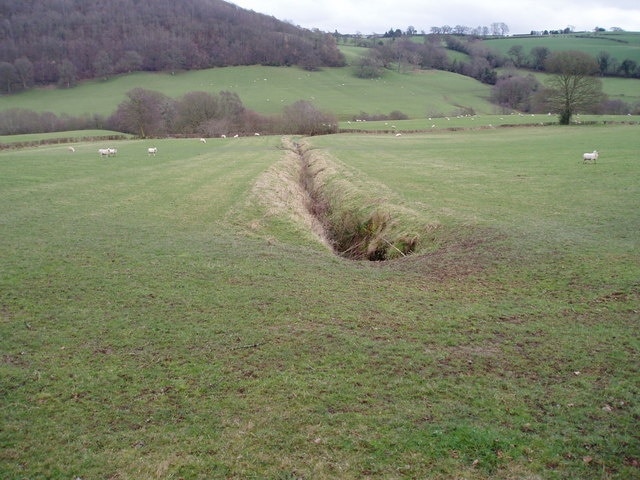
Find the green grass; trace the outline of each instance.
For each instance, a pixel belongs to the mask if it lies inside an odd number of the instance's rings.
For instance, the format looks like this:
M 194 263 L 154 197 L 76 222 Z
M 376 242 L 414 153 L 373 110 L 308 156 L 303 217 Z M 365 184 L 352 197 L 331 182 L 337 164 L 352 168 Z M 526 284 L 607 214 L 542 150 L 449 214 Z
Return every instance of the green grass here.
M 628 58 L 640 64 L 640 33 L 634 32 L 625 32 L 623 33 L 601 33 L 597 35 L 590 33 L 581 33 L 565 35 L 509 37 L 484 40 L 487 46 L 505 55 L 512 46 L 521 45 L 524 50 L 528 55 L 533 47 L 545 47 L 552 51 L 560 51 L 573 50 L 582 51 L 595 57 L 602 51 L 608 52 L 610 56 L 620 62 Z
M 59 115 L 110 115 L 126 97 L 126 91 L 139 87 L 158 91 L 175 98 L 192 91 L 203 91 L 215 93 L 225 90 L 236 92 L 248 108 L 264 114 L 280 113 L 284 107 L 302 99 L 311 101 L 321 109 L 336 114 L 340 120 L 350 119 L 362 112 L 373 114 L 386 114 L 397 109 L 412 118 L 451 115 L 464 108 L 473 110 L 483 115 L 495 113 L 495 106 L 488 102 L 490 87 L 467 77 L 440 71 L 420 71 L 408 73 L 386 71 L 380 79 L 371 80 L 359 79 L 354 76 L 354 67 L 326 68 L 319 72 L 307 72 L 298 68 L 248 66 L 221 68 L 172 74 L 164 73 L 138 73 L 101 80 L 87 81 L 72 89 L 39 88 L 18 94 L 0 97 L 0 111 L 15 108 L 23 108 L 39 112 L 49 111 Z M 608 33 L 595 36 L 576 35 L 545 37 L 514 37 L 486 40 L 487 45 L 505 54 L 513 44 L 523 45 L 527 52 L 534 46 L 546 46 L 552 50 L 579 49 L 595 55 L 604 49 L 619 61 L 628 57 L 640 63 L 640 33 Z M 639 102 L 638 79 L 603 78 L 604 91 L 611 97 L 633 104 Z M 366 49 L 350 46 L 340 46 L 352 66 Z
M 102 81 L 87 82 L 68 90 L 37 89 L 19 94 L 0 98 L 0 110 L 19 107 L 39 111 L 51 111 L 58 114 L 82 115 L 96 113 L 107 115 L 114 111 L 119 103 L 125 100 L 127 91 L 139 87 L 158 91 L 175 98 L 191 91 L 205 91 L 215 93 L 225 90 L 237 92 L 246 106 L 260 113 L 270 114 L 282 112 L 283 107 L 301 99 L 310 101 L 322 109 L 333 113 L 340 118 L 350 118 L 360 112 L 387 114 L 395 109 L 413 117 L 422 117 L 433 111 L 449 112 L 463 106 L 482 112 L 491 112 L 493 107 L 486 99 L 489 87 L 467 77 L 445 72 L 420 72 L 413 74 L 400 74 L 389 70 L 381 79 L 368 80 L 355 78 L 351 67 L 326 69 L 319 72 L 307 72 L 297 68 L 273 67 L 230 67 L 226 68 L 187 72 L 175 75 L 138 73 Z
M 490 87 L 467 77 L 440 71 L 420 71 L 403 74 L 388 70 L 381 79 L 367 80 L 355 78 L 351 67 L 329 69 L 311 73 L 295 68 L 253 67 L 232 67 L 183 73 L 177 75 L 140 73 L 123 76 L 104 81 L 85 82 L 73 89 L 36 89 L 15 95 L 0 97 L 0 110 L 18 108 L 72 115 L 111 114 L 126 97 L 126 92 L 137 87 L 159 91 L 176 98 L 188 92 L 200 90 L 215 93 L 225 90 L 237 92 L 247 107 L 263 114 L 274 114 L 282 112 L 283 107 L 301 99 L 310 101 L 323 110 L 333 113 L 342 121 L 356 117 L 362 112 L 370 114 L 387 114 L 397 110 L 415 119 L 443 116 L 455 116 L 459 111 L 472 110 L 481 115 L 496 114 L 496 106 L 488 102 Z M 638 81 L 633 79 L 606 78 L 603 83 L 605 92 L 613 98 L 618 98 L 630 104 L 640 101 L 637 86 Z
M 52 132 L 32 134 L 8 135 L 0 135 L 0 147 L 16 145 L 25 146 L 37 143 L 46 143 L 50 142 L 67 143 L 80 142 L 90 140 L 94 141 L 100 138 L 112 138 L 129 137 L 120 132 L 105 130 L 80 130 L 76 131 Z
M 636 79 L 632 79 L 616 77 L 605 77 L 600 79 L 602 80 L 602 91 L 611 99 L 621 100 L 631 106 L 637 106 L 640 102 L 640 82 Z M 543 85 L 547 84 L 550 76 L 549 74 L 522 69 L 505 69 L 498 69 L 499 75 L 504 74 L 510 74 L 515 73 L 522 76 L 532 75 Z
M 626 479 L 638 476 L 640 441 L 637 433 L 639 344 L 637 336 L 640 290 L 638 155 L 640 144 L 637 124 L 461 131 L 396 136 L 346 134 L 305 139 L 331 170 L 366 201 L 405 208 L 421 223 L 434 225 L 415 255 L 387 263 L 354 262 L 337 258 L 310 233 L 299 215 L 299 194 L 293 185 L 298 164 L 277 137 L 213 140 L 204 145 L 194 140 L 159 140 L 157 158 L 145 155 L 150 141 L 117 141 L 118 157 L 100 160 L 94 143 L 79 143 L 73 156 L 59 145 L 0 152 L 0 252 L 0 393 L 2 414 L 0 469 L 7 478 L 313 478 Z M 597 165 L 583 165 L 580 153 L 596 148 L 602 153 Z
M 403 120 L 369 121 L 344 121 L 339 124 L 340 128 L 345 130 L 371 132 L 436 132 L 444 130 L 461 130 L 490 129 L 503 127 L 530 126 L 542 126 L 557 125 L 558 119 L 557 115 L 539 114 L 495 114 L 491 115 L 474 115 L 436 116 L 419 119 Z M 618 124 L 623 123 L 636 124 L 640 123 L 640 116 L 624 115 L 575 115 L 572 122 L 578 124 Z

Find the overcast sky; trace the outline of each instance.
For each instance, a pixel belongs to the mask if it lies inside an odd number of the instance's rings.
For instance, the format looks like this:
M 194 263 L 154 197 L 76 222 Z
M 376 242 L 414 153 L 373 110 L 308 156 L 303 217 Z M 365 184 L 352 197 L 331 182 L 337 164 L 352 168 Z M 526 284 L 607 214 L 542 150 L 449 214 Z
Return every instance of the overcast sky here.
M 612 27 L 619 27 L 628 31 L 640 31 L 640 0 L 447 0 L 441 1 L 413 0 L 228 0 L 240 7 L 266 14 L 302 27 L 330 32 L 371 34 L 387 32 L 390 28 L 405 30 L 411 25 L 419 32 L 429 32 L 432 26 L 459 25 L 470 27 L 489 26 L 493 23 L 506 23 L 510 34 L 527 33 L 536 30 L 572 28 L 576 31 L 592 30 L 597 26 L 608 30 Z

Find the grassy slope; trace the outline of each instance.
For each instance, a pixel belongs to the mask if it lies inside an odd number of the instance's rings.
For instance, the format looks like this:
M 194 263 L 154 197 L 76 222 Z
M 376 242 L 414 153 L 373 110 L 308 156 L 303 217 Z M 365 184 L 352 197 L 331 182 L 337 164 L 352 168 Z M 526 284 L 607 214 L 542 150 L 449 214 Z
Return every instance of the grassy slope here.
M 157 142 L 159 157 L 146 157 L 147 141 L 120 142 L 116 159 L 99 160 L 93 144 L 79 144 L 73 156 L 61 145 L 0 153 L 1 268 L 0 281 L 0 388 L 3 400 L 3 427 L 0 431 L 0 469 L 10 478 L 399 478 L 630 478 L 636 475 L 640 442 L 636 430 L 640 346 L 637 337 L 639 286 L 637 151 L 640 147 L 636 126 L 450 131 L 405 137 L 344 135 L 312 138 L 311 143 L 369 195 L 406 206 L 425 221 L 441 224 L 425 242 L 426 253 L 388 264 L 355 263 L 337 259 L 284 213 L 296 203 L 296 196 L 284 194 L 278 207 L 266 195 L 251 193 L 256 181 L 274 191 L 297 163 L 284 161 L 279 139 L 267 137 L 209 141 L 166 140 Z M 598 165 L 583 165 L 579 154 L 595 146 L 603 152 Z
M 382 79 L 364 80 L 354 77 L 351 68 L 326 69 L 320 72 L 310 73 L 296 68 L 254 67 L 231 67 L 226 68 L 184 73 L 176 75 L 139 73 L 111 79 L 105 82 L 88 82 L 70 90 L 39 89 L 0 99 L 0 110 L 16 107 L 76 115 L 87 113 L 110 114 L 125 97 L 125 93 L 136 86 L 163 92 L 173 98 L 197 90 L 217 93 L 222 90 L 236 91 L 247 107 L 262 113 L 279 113 L 284 106 L 301 99 L 309 100 L 324 110 L 330 111 L 342 118 L 348 118 L 362 111 L 370 113 L 388 113 L 393 110 L 400 110 L 413 117 L 421 117 L 433 110 L 451 113 L 461 105 L 483 112 L 490 112 L 493 108 L 486 100 L 490 88 L 469 78 L 445 72 L 421 72 L 417 74 L 401 74 L 387 71 Z
M 446 72 L 419 72 L 405 75 L 388 70 L 380 80 L 361 80 L 354 77 L 352 67 L 332 69 L 311 73 L 295 68 L 279 68 L 253 66 L 226 68 L 182 73 L 177 75 L 142 73 L 122 76 L 105 81 L 90 81 L 70 90 L 38 89 L 16 95 L 0 97 L 0 110 L 12 108 L 25 108 L 37 111 L 51 111 L 57 114 L 110 114 L 125 97 L 126 92 L 137 87 L 160 91 L 172 97 L 177 97 L 189 91 L 202 90 L 216 93 L 222 90 L 236 91 L 248 108 L 267 114 L 280 112 L 283 106 L 301 99 L 311 100 L 321 108 L 333 112 L 342 119 L 347 119 L 363 111 L 370 113 L 388 113 L 393 110 L 400 110 L 415 119 L 438 114 L 453 115 L 461 106 L 471 108 L 481 114 L 493 113 L 494 107 L 486 101 L 490 88 L 471 79 Z M 618 59 L 639 57 L 640 34 L 607 34 L 589 38 L 570 36 L 548 37 L 511 37 L 486 41 L 487 45 L 505 54 L 512 45 L 521 44 L 527 52 L 534 46 L 546 46 L 552 50 L 580 49 L 594 55 L 605 49 Z M 604 91 L 612 97 L 632 103 L 639 101 L 638 80 L 605 78 Z M 343 46 L 348 61 L 353 64 L 363 52 L 362 48 Z M 629 42 L 625 43 L 611 40 L 612 38 Z
M 562 35 L 555 36 L 509 37 L 486 40 L 487 45 L 505 55 L 512 46 L 521 45 L 527 54 L 535 47 L 545 47 L 552 51 L 565 50 L 574 50 L 583 51 L 595 57 L 602 51 L 608 51 L 612 57 L 621 63 L 624 59 L 630 59 L 640 64 L 640 33 L 605 33 L 600 35 L 584 34 Z
M 69 90 L 38 89 L 13 96 L 0 98 L 0 109 L 20 108 L 76 115 L 99 113 L 108 116 L 125 97 L 126 92 L 137 87 L 160 91 L 175 98 L 190 91 L 200 90 L 216 93 L 222 90 L 236 91 L 247 107 L 262 113 L 269 114 L 281 112 L 283 107 L 301 99 L 310 100 L 320 108 L 334 113 L 344 120 L 351 118 L 363 111 L 372 114 L 387 114 L 394 110 L 399 110 L 413 118 L 422 118 L 430 116 L 453 115 L 463 107 L 470 108 L 481 114 L 495 113 L 495 107 L 486 100 L 490 87 L 463 76 L 440 71 L 423 71 L 405 74 L 389 71 L 379 80 L 364 80 L 355 78 L 350 68 L 332 69 L 311 73 L 294 68 L 252 67 L 233 67 L 172 75 L 141 73 L 115 78 L 105 82 L 88 82 Z M 612 97 L 622 99 L 631 104 L 640 100 L 637 87 L 638 81 L 625 79 L 604 79 L 604 91 Z

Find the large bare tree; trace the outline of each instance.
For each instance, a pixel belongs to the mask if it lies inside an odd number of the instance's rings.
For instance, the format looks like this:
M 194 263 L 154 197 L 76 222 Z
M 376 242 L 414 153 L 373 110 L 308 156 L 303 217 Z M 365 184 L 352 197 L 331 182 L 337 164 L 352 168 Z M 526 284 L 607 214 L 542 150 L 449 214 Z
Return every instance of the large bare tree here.
M 594 75 L 598 72 L 598 65 L 595 59 L 586 53 L 577 51 L 561 51 L 551 55 L 546 63 L 546 71 L 552 74 L 547 83 L 548 89 L 548 101 L 551 107 L 558 113 L 560 124 L 568 125 L 573 115 L 581 110 L 588 110 L 601 102 L 604 96 L 602 90 L 602 81 Z

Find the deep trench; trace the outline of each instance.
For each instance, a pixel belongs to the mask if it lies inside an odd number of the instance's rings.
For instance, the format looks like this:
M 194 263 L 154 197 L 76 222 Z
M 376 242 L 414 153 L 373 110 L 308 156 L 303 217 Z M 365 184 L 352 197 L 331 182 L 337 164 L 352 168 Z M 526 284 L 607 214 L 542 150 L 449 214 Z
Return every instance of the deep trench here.
M 384 237 L 385 230 L 391 221 L 390 214 L 375 210 L 371 213 L 365 216 L 357 211 L 346 209 L 332 201 L 323 185 L 317 182 L 317 176 L 320 171 L 315 172 L 311 165 L 311 156 L 300 143 L 294 142 L 293 150 L 300 165 L 299 183 L 306 195 L 306 209 L 322 226 L 324 236 L 328 241 L 336 255 L 353 260 L 385 261 L 390 259 L 408 255 L 416 249 L 418 241 L 417 236 L 398 239 L 393 243 Z

